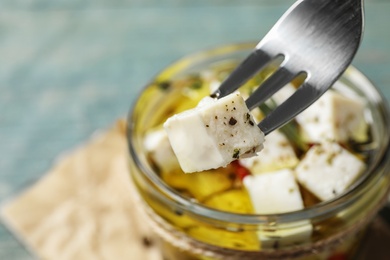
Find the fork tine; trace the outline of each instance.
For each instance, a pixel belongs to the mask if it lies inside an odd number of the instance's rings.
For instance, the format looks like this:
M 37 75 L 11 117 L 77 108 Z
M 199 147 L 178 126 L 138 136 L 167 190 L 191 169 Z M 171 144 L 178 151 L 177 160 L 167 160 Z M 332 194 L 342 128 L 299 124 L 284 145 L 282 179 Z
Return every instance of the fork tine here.
M 263 51 L 259 49 L 255 49 L 239 66 L 235 69 L 221 85 L 212 95 L 216 97 L 221 98 L 235 91 L 236 90 L 253 76 L 257 72 L 270 62 L 271 57 Z
M 248 107 L 250 111 L 264 102 L 280 89 L 293 80 L 298 74 L 292 73 L 284 67 L 281 67 L 274 73 L 270 76 L 252 93 L 246 101 L 247 108 Z
M 321 96 L 325 92 L 327 88 L 323 88 L 319 87 L 315 88 L 308 83 L 305 82 L 302 86 L 295 91 L 286 101 L 281 104 L 273 111 L 264 118 L 258 125 L 265 135 L 280 127 L 284 124 L 288 122 L 297 115 L 309 106 Z

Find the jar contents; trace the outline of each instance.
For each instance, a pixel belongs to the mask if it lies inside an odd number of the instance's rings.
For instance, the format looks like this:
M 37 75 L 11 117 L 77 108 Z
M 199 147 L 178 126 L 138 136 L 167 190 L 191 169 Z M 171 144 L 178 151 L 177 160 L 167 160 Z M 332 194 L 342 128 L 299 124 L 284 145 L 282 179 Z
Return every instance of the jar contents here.
M 229 63 L 220 65 L 212 69 L 193 75 L 183 76 L 174 80 L 153 83 L 155 88 L 167 93 L 170 101 L 159 108 L 162 113 L 153 121 L 153 127 L 144 135 L 144 144 L 148 153 L 148 159 L 161 179 L 183 196 L 213 209 L 241 214 L 276 214 L 298 211 L 335 198 L 346 192 L 364 172 L 370 159 L 370 152 L 359 150 L 360 144 L 370 142 L 370 125 L 365 116 L 366 104 L 356 93 L 352 93 L 342 82 L 338 82 L 310 107 L 288 124 L 264 137 L 257 125 L 264 117 L 293 93 L 298 85 L 293 82 L 283 88 L 264 104 L 252 111 L 247 111 L 244 101 L 270 74 L 266 72 L 258 74 L 236 92 L 228 96 L 218 103 L 209 96 L 235 66 Z M 258 250 L 262 248 L 276 249 L 301 244 L 320 237 L 328 230 L 336 229 L 343 219 L 336 217 L 324 222 L 312 223 L 306 219 L 297 225 L 276 230 L 259 230 L 255 232 L 218 233 L 218 228 L 210 231 L 210 227 L 196 223 L 191 219 L 179 214 L 166 216 L 167 221 L 180 228 L 192 237 L 208 243 L 224 247 L 245 250 Z

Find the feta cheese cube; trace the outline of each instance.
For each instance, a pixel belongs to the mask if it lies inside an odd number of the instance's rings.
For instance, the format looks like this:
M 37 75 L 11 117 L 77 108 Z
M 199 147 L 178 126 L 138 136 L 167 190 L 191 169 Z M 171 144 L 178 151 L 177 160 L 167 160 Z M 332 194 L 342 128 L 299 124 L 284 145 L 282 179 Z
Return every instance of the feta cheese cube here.
M 275 130 L 268 135 L 264 143 L 264 148 L 255 156 L 248 158 L 240 159 L 240 163 L 247 168 L 254 174 L 258 174 L 260 173 L 279 170 L 285 168 L 293 168 L 298 164 L 299 160 L 296 155 L 293 147 L 284 134 L 277 130 Z
M 340 142 L 346 141 L 350 138 L 359 139 L 365 138 L 365 134 L 367 130 L 367 125 L 365 122 L 364 117 L 365 103 L 357 97 L 351 98 L 341 95 L 335 91 L 329 90 L 312 105 L 295 118 L 302 128 L 305 138 L 310 142 L 319 142 L 323 140 L 328 140 Z
M 259 108 L 254 108 L 251 112 L 252 115 L 255 120 L 255 122 L 259 122 L 264 116 Z M 210 93 L 211 94 L 213 93 L 218 89 L 222 82 L 221 82 L 217 80 L 211 80 L 209 85 Z M 237 89 L 237 91 L 243 98 L 245 101 L 250 95 L 250 93 L 248 93 L 241 91 L 242 89 L 241 87 L 239 92 Z
M 258 175 L 248 176 L 244 178 L 244 185 L 248 192 L 254 208 L 255 212 L 259 214 L 273 214 L 284 213 L 303 209 L 304 207 L 303 201 L 299 189 L 298 185 L 295 180 L 293 171 L 288 169 L 265 173 Z M 312 224 L 308 221 L 301 221 L 292 225 L 287 225 L 283 224 L 260 230 L 258 233 L 259 238 L 263 247 L 271 247 L 292 245 L 307 241 L 309 240 L 312 233 Z
M 163 128 L 153 129 L 148 132 L 145 136 L 144 141 L 144 146 L 146 150 L 151 156 L 154 162 L 159 169 L 165 172 L 169 172 L 175 170 L 180 169 L 180 166 L 176 157 L 173 151 L 169 142 L 167 134 Z
M 311 147 L 296 168 L 296 175 L 297 179 L 304 187 L 310 191 L 322 201 L 328 200 L 333 198 L 339 194 L 343 193 L 356 179 L 365 169 L 365 163 L 337 143 L 333 142 L 326 142 L 321 144 Z
M 196 108 L 185 111 L 171 117 L 164 123 L 164 127 L 167 132 L 169 140 L 182 169 L 185 172 L 194 172 L 223 167 L 232 161 L 239 158 L 253 156 L 262 149 L 262 144 L 264 141 L 264 135 L 255 122 L 246 105 L 244 100 L 239 93 L 233 93 L 220 99 L 213 99 L 209 97 L 202 100 Z
M 252 202 L 255 212 L 261 214 L 271 214 L 284 213 L 299 210 L 304 208 L 303 200 L 302 200 L 298 185 L 295 180 L 293 171 L 289 169 L 284 169 L 282 170 L 265 173 L 258 175 L 250 175 L 245 177 L 243 181 L 244 185 L 248 192 Z

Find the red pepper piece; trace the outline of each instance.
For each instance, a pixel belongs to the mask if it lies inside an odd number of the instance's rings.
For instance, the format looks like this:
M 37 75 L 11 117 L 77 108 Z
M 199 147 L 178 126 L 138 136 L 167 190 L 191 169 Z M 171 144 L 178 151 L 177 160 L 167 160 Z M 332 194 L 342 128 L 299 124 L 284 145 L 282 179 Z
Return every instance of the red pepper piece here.
M 233 161 L 232 164 L 234 168 L 234 171 L 238 178 L 239 178 L 241 182 L 246 176 L 251 175 L 251 172 L 245 167 L 240 164 L 239 161 Z

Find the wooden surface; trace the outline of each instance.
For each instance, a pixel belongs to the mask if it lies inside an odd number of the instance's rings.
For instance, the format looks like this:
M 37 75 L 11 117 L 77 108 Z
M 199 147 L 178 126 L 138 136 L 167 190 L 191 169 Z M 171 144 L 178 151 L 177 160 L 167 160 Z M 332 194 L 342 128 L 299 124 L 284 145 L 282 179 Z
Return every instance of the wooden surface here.
M 186 0 L 59 0 L 55 1 L 43 0 L 28 1 L 16 0 L 0 0 L 0 201 L 7 199 L 27 187 L 49 169 L 58 155 L 73 148 L 88 138 L 95 130 L 109 126 L 118 118 L 125 115 L 143 85 L 162 68 L 185 54 L 226 43 L 259 40 L 293 1 L 283 0 L 200 0 L 196 1 Z M 389 28 L 390 0 L 366 0 L 366 29 L 362 45 L 353 64 L 365 73 L 382 91 L 390 101 L 390 32 Z M 32 259 L 4 226 L 0 226 L 0 259 Z

